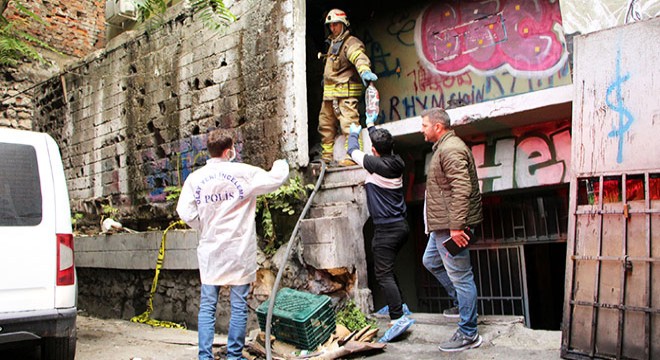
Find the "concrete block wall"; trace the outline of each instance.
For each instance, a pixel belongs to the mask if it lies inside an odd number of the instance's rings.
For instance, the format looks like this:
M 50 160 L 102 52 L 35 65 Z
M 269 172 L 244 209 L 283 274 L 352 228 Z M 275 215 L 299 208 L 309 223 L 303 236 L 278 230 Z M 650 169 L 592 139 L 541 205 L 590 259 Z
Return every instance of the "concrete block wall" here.
M 100 203 L 105 201 L 120 209 L 119 217 L 124 224 L 143 230 L 145 224 L 171 221 L 174 205 L 166 200 L 165 187 L 181 185 L 188 174 L 203 164 L 206 157 L 205 140 L 209 130 L 218 127 L 234 129 L 239 160 L 269 169 L 276 158 L 287 158 L 294 167 L 308 163 L 305 87 L 296 86 L 304 77 L 304 7 L 293 6 L 300 0 L 260 1 L 234 1 L 230 9 L 239 18 L 223 34 L 210 30 L 182 5 L 172 8 L 163 25 L 147 32 L 131 31 L 114 38 L 108 48 L 69 68 L 62 78 L 54 77 L 35 91 L 35 129 L 51 133 L 61 147 L 73 211 L 88 214 L 98 213 Z M 303 56 L 296 56 L 300 46 Z
M 196 231 L 174 230 L 169 230 L 165 235 L 160 231 L 133 233 L 102 234 L 95 236 L 84 236 L 76 237 L 75 246 L 75 258 L 76 266 L 82 268 L 104 268 L 141 270 L 154 269 L 157 261 L 160 248 L 164 237 L 166 257 L 162 265 L 163 269 L 186 270 L 198 270 L 196 247 L 198 243 L 198 237 Z
M 78 308 L 91 315 L 103 318 L 116 318 L 128 320 L 132 317 L 143 313 L 146 309 L 155 273 L 155 268 L 164 232 L 155 232 L 105 234 L 94 236 L 79 236 L 75 238 L 75 258 L 79 292 L 78 301 Z M 171 230 L 166 233 L 164 259 L 153 298 L 153 309 L 152 318 L 186 324 L 190 328 L 196 329 L 200 289 L 200 284 L 196 253 L 197 235 L 194 231 Z M 229 299 L 222 299 L 219 311 L 218 331 L 227 331 Z

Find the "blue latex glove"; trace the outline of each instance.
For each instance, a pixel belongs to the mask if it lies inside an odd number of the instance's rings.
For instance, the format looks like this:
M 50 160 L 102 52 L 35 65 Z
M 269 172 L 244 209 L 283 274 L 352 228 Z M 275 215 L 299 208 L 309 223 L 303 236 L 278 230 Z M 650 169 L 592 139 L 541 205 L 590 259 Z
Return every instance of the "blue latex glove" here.
M 368 127 L 374 125 L 376 120 L 378 116 L 379 115 L 375 114 L 374 115 L 366 117 L 366 126 Z
M 366 86 L 368 82 L 376 81 L 378 78 L 374 73 L 368 70 L 365 70 L 361 75 L 362 80 L 365 86 Z
M 350 134 L 359 134 L 362 129 L 362 127 L 353 123 L 351 123 L 349 129 Z

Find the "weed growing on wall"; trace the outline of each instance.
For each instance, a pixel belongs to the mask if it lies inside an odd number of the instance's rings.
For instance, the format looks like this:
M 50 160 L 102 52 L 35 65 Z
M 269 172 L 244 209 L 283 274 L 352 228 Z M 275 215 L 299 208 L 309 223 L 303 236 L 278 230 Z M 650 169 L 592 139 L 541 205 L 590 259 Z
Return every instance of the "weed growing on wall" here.
M 75 234 L 76 233 L 78 232 L 77 225 L 83 218 L 84 220 L 84 214 L 79 212 L 77 212 L 71 216 L 71 222 L 73 226 L 73 230 Z
M 166 194 L 166 200 L 170 202 L 177 203 L 180 196 L 182 190 L 181 186 L 169 186 L 165 187 L 164 191 Z
M 103 224 L 104 220 L 110 218 L 110 219 L 114 219 L 117 214 L 119 213 L 119 209 L 115 208 L 112 204 L 108 203 L 110 204 L 103 204 L 101 207 L 100 228 L 103 229 Z
M 257 209 L 260 220 L 262 234 L 264 242 L 263 251 L 268 255 L 272 255 L 287 239 L 278 238 L 275 229 L 275 221 L 273 221 L 273 211 L 277 211 L 278 213 L 289 217 L 293 216 L 298 212 L 300 205 L 304 204 L 307 199 L 308 191 L 314 188 L 313 184 L 304 185 L 300 176 L 296 176 L 289 179 L 289 183 L 282 186 L 275 191 L 268 194 L 257 197 Z
M 13 19 L 9 20 L 4 16 L 4 12 L 8 9 L 8 5 L 11 0 L 0 1 L 0 68 L 7 66 L 15 67 L 25 59 L 42 63 L 47 63 L 42 55 L 38 52 L 37 48 L 44 48 L 59 54 L 60 53 L 43 41 L 32 35 L 25 30 L 35 23 L 47 26 L 48 23 L 24 6 L 21 1 L 16 0 L 12 1 L 13 6 L 19 16 Z
M 224 30 L 230 23 L 236 21 L 236 17 L 228 8 L 224 3 L 224 0 L 190 0 L 189 3 L 193 11 L 203 22 L 209 28 L 216 31 Z M 143 23 L 150 19 L 157 19 L 156 24 L 159 25 L 163 23 L 162 18 L 167 10 L 173 3 L 169 0 L 138 0 L 135 4 L 139 11 L 139 21 Z

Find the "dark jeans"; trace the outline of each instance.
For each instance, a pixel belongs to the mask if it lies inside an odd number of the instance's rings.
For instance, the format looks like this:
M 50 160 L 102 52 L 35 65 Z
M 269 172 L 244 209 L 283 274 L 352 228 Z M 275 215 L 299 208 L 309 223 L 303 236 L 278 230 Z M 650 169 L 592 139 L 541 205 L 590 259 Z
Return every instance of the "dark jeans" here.
M 385 224 L 374 224 L 375 229 L 372 244 L 372 250 L 374 261 L 374 270 L 375 276 L 388 304 L 390 317 L 392 319 L 398 319 L 403 315 L 402 304 L 402 295 L 394 271 L 394 265 L 396 257 L 398 253 L 408 239 L 409 227 L 406 220 Z

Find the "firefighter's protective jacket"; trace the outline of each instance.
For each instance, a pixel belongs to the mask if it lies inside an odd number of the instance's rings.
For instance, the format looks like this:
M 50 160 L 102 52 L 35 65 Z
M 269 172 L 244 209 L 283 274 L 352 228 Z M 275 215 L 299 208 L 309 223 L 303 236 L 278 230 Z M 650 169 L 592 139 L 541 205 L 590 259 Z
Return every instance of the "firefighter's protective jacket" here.
M 290 171 L 286 160 L 276 160 L 270 172 L 248 164 L 228 162 L 219 158 L 210 158 L 205 166 L 189 175 L 184 183 L 177 206 L 177 212 L 182 220 L 198 231 L 199 241 L 197 251 L 201 282 L 208 285 L 244 285 L 256 280 L 257 263 L 256 259 L 257 249 L 255 219 L 256 197 L 275 190 L 285 182 Z
M 365 71 L 371 71 L 371 65 L 370 60 L 366 54 L 364 45 L 361 40 L 351 35 L 347 29 L 342 35 L 335 39 L 329 38 L 330 42 L 329 50 L 325 59 L 323 100 L 333 100 L 338 98 L 355 97 L 360 97 L 364 88 L 360 75 Z M 333 51 L 333 45 L 337 44 L 342 41 L 344 41 L 338 51 Z

